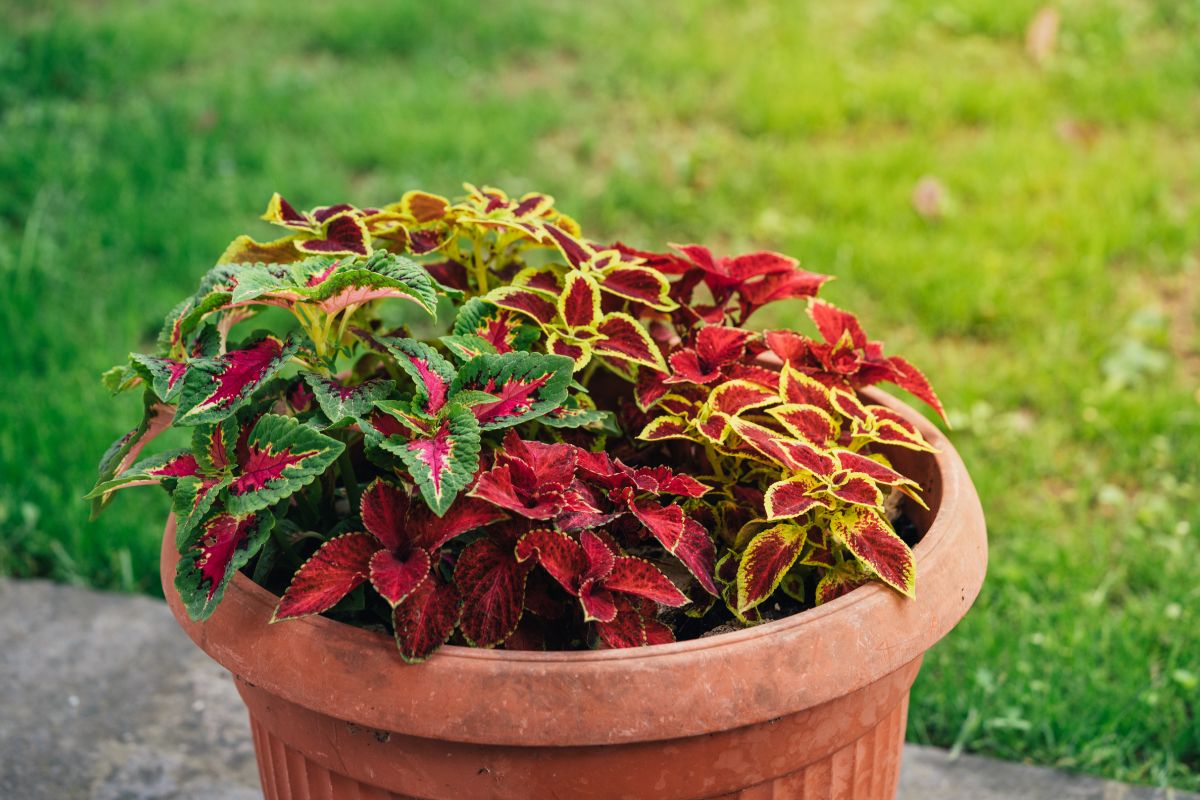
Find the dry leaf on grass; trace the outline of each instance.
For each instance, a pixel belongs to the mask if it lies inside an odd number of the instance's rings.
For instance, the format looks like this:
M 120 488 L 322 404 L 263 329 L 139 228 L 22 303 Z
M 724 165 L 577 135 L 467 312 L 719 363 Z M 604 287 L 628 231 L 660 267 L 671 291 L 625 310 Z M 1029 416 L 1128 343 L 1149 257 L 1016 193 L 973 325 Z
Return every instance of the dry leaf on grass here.
M 1041 66 L 1048 62 L 1053 55 L 1056 48 L 1060 22 L 1060 14 L 1056 9 L 1050 6 L 1045 6 L 1036 13 L 1028 26 L 1026 34 L 1026 52 L 1036 65 Z

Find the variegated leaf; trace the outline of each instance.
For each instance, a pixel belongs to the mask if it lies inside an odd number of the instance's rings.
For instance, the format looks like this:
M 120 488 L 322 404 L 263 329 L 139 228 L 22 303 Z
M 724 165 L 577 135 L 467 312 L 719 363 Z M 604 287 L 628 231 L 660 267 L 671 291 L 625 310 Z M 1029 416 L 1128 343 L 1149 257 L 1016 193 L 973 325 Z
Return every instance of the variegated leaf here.
M 667 372 L 666 364 L 660 349 L 643 326 L 626 313 L 614 312 L 605 316 L 596 327 L 598 336 L 592 343 L 593 351 L 598 355 L 616 357 L 625 361 L 649 367 L 660 372 Z
M 460 368 L 450 390 L 451 397 L 457 398 L 462 392 L 479 391 L 494 396 L 494 400 L 472 404 L 471 409 L 483 430 L 507 427 L 535 418 L 560 407 L 566 398 L 573 369 L 571 360 L 565 357 L 530 353 L 510 353 L 499 355 L 485 355 L 474 358 Z
M 236 476 L 227 489 L 226 508 L 233 514 L 245 514 L 268 507 L 291 495 L 317 478 L 335 461 L 346 447 L 342 442 L 322 434 L 310 426 L 301 424 L 297 419 L 273 414 L 265 414 L 257 421 L 246 440 L 244 456 L 240 459 Z
M 297 350 L 297 344 L 290 339 L 283 341 L 273 336 L 266 335 L 224 355 L 211 358 L 192 359 L 183 378 L 174 423 L 180 425 L 197 425 L 221 420 L 231 415 L 248 402 L 255 391 L 278 372 Z
M 306 384 L 310 387 L 317 402 L 326 418 L 332 423 L 336 424 L 346 419 L 362 419 L 369 415 L 374 406 L 375 401 L 387 398 L 393 391 L 396 385 L 394 381 L 377 379 L 368 380 L 355 385 L 345 386 L 336 379 L 309 372 L 300 373 Z
M 275 523 L 274 518 L 268 510 L 249 515 L 218 514 L 208 519 L 203 525 L 195 539 L 181 554 L 175 577 L 175 586 L 191 619 L 197 621 L 207 619 L 219 603 L 232 576 L 253 557 L 263 545 Z
M 806 539 L 806 529 L 802 526 L 789 523 L 783 523 L 769 528 L 757 534 L 746 547 L 737 571 L 736 611 L 743 614 L 766 600 L 774 591 L 784 576 L 796 561 L 800 554 Z
M 915 562 L 912 552 L 887 521 L 875 509 L 862 507 L 849 506 L 829 516 L 829 534 L 854 554 L 860 563 L 886 583 L 907 596 L 914 596 Z
M 471 410 L 461 406 L 450 405 L 429 435 L 416 435 L 409 439 L 390 437 L 382 441 L 382 447 L 400 457 L 429 507 L 439 516 L 443 516 L 459 492 L 471 482 L 478 467 L 480 444 L 480 426 Z
M 432 415 L 438 414 L 446 405 L 451 385 L 457 374 L 453 365 L 444 357 L 428 344 L 412 339 L 393 337 L 381 337 L 377 339 L 396 359 L 397 364 L 411 377 L 416 387 L 418 408 Z

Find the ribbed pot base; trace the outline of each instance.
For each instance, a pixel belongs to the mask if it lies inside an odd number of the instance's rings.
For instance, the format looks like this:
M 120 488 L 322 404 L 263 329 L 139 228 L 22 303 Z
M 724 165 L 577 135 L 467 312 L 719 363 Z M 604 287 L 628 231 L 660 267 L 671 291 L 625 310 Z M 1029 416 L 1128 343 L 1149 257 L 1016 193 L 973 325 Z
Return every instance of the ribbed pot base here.
M 896 792 L 905 731 L 909 687 L 920 665 L 918 660 L 876 684 L 836 700 L 826 707 L 733 731 L 686 739 L 604 747 L 514 748 L 439 742 L 368 729 L 307 711 L 238 681 L 247 706 L 266 800 L 538 800 L 556 798 L 582 800 L 892 800 Z

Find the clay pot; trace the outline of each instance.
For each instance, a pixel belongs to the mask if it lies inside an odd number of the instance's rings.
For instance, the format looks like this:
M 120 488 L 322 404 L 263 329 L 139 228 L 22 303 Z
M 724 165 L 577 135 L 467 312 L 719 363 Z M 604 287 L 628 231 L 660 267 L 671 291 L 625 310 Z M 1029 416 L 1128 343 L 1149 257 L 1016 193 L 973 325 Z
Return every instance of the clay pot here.
M 327 798 L 463 800 L 623 799 L 690 800 L 701 798 L 838 798 L 872 800 L 895 797 L 909 692 L 925 651 L 949 631 L 968 610 L 983 583 L 987 542 L 980 503 L 963 464 L 945 437 L 911 409 L 879 391 L 869 398 L 890 405 L 916 422 L 939 454 L 892 453 L 900 469 L 921 483 L 931 510 L 915 516 L 925 535 L 915 548 L 918 572 L 916 600 L 908 600 L 882 585 L 863 586 L 828 604 L 789 618 L 710 638 L 629 650 L 576 652 L 515 652 L 446 646 L 421 666 L 404 665 L 386 636 L 318 617 L 267 625 L 278 598 L 240 574 L 230 583 L 224 601 L 208 621 L 194 624 L 187 618 L 172 582 L 176 560 L 172 522 L 168 524 L 162 554 L 163 587 L 173 612 L 189 637 L 233 674 L 249 713 L 266 798 Z

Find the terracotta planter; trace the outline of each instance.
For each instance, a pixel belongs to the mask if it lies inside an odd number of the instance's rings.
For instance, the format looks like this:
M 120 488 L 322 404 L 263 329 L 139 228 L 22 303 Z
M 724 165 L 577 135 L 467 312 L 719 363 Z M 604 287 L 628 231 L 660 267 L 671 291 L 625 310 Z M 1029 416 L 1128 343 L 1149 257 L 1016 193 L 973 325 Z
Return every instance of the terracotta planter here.
M 683 800 L 702 798 L 892 798 L 896 791 L 909 692 L 924 653 L 964 616 L 983 582 L 987 542 L 979 499 L 959 458 L 945 437 L 911 409 L 879 391 L 868 395 L 907 414 L 940 451 L 937 455 L 895 452 L 900 467 L 924 486 L 931 511 L 916 520 L 926 533 L 915 549 L 918 566 L 917 598 L 908 601 L 882 585 L 865 586 L 815 610 L 753 628 L 710 638 L 634 650 L 536 653 L 445 647 L 422 666 L 403 665 L 390 638 L 319 617 L 267 625 L 277 598 L 239 574 L 211 619 L 199 625 L 188 620 L 171 582 L 176 559 L 172 521 L 163 540 L 163 589 L 181 626 L 202 649 L 232 672 L 248 709 L 266 798 L 424 798 L 429 800 L 635 798 Z

